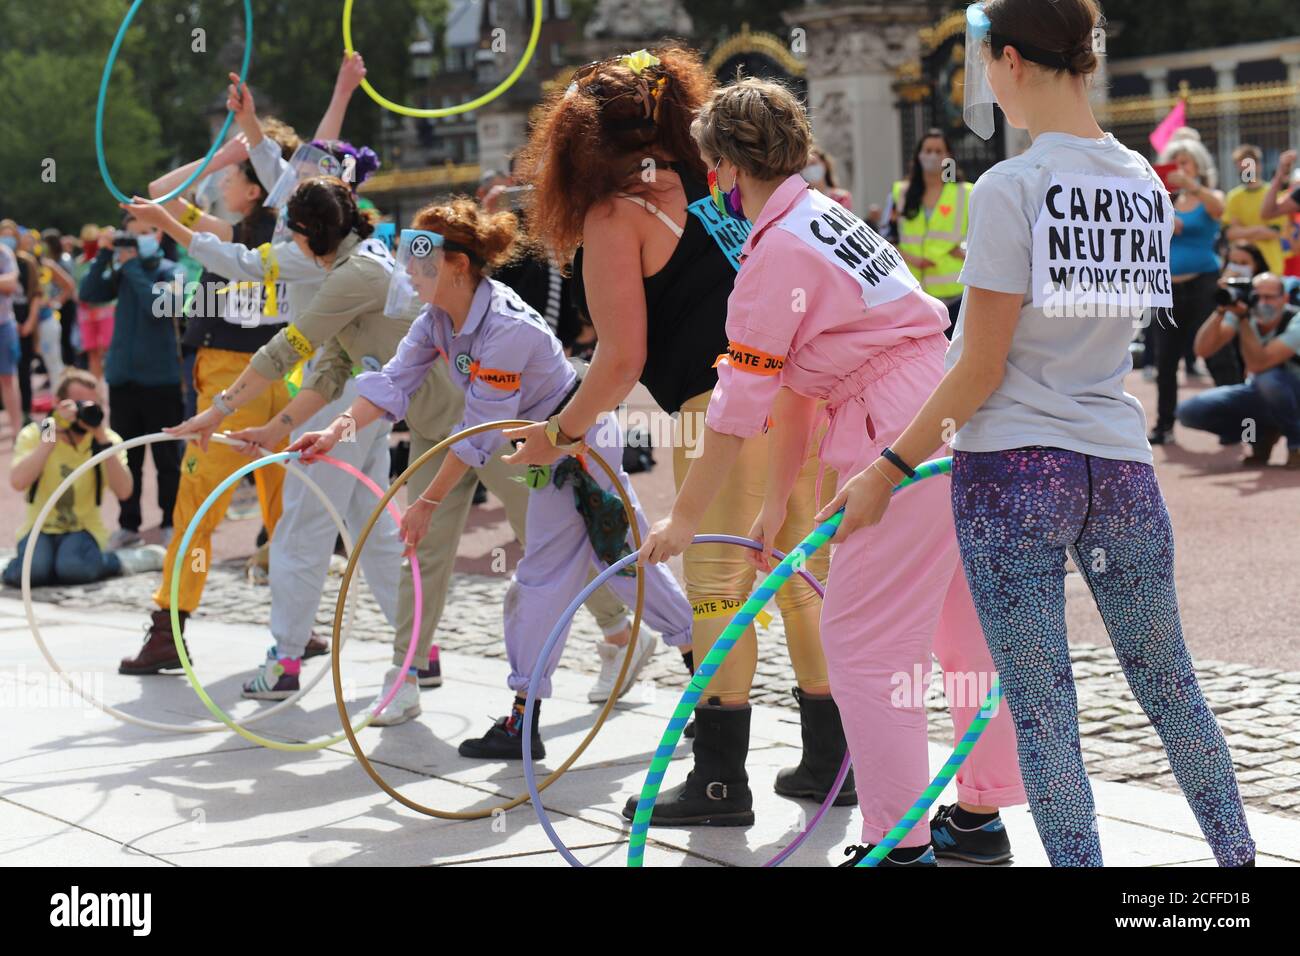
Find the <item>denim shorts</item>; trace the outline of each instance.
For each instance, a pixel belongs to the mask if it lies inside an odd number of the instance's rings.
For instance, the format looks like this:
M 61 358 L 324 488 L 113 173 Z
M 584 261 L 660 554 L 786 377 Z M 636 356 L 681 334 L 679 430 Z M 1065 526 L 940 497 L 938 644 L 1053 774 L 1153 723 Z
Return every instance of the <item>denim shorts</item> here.
M 17 322 L 12 319 L 0 323 L 0 376 L 14 376 L 17 372 L 21 351 Z

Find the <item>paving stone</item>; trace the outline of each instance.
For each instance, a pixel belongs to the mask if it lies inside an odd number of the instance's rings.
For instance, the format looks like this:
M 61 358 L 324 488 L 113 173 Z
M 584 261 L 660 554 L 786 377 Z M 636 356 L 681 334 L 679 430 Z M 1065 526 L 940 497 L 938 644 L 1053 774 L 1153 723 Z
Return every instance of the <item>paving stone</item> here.
M 1239 663 L 1203 660 L 1196 665 L 1199 682 L 1224 731 L 1238 769 L 1243 799 L 1254 808 L 1300 819 L 1300 671 L 1283 672 Z M 1128 687 L 1111 646 L 1089 645 L 1070 648 L 1079 704 L 1080 731 L 1090 773 L 1098 780 L 1130 780 L 1141 786 L 1168 791 L 1177 790 L 1160 741 Z M 442 648 L 497 660 L 506 656 L 500 635 L 500 615 L 508 580 L 506 576 L 454 574 L 438 639 Z M 240 560 L 213 567 L 198 618 L 228 618 L 265 626 L 269 618 L 270 588 L 248 586 Z M 137 575 L 75 588 L 37 589 L 34 599 L 50 607 L 85 609 L 90 602 L 107 610 L 136 612 L 149 606 L 156 575 Z M 753 699 L 758 705 L 794 712 L 796 705 L 788 690 L 793 684 L 780 614 L 761 634 Z M 602 639 L 590 615 L 581 611 L 575 618 L 563 658 L 564 670 L 593 675 L 600 667 L 594 645 Z M 351 591 L 354 620 L 351 641 L 388 642 L 392 634 L 363 579 Z M 952 725 L 942 697 L 943 674 L 934 666 L 926 696 L 928 733 L 933 741 L 951 746 Z M 661 649 L 642 674 L 641 681 L 675 696 L 689 679 L 675 655 Z M 318 634 L 331 630 L 341 576 L 331 573 L 314 617 Z

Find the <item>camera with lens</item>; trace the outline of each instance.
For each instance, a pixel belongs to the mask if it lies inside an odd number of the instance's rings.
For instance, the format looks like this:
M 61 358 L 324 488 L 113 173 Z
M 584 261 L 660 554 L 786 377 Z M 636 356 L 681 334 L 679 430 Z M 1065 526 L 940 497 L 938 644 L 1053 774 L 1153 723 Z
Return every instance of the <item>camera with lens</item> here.
M 1243 278 L 1229 279 L 1224 285 L 1216 289 L 1214 298 L 1217 306 L 1226 307 L 1241 305 L 1251 307 L 1255 306 L 1256 298 L 1251 279 Z
M 83 435 L 87 432 L 99 428 L 102 424 L 105 418 L 103 408 L 93 401 L 78 401 L 75 418 L 69 422 L 59 410 L 55 411 L 54 416 L 59 425 L 78 436 Z
M 138 250 L 138 240 L 136 236 L 132 235 L 119 235 L 114 238 L 113 244 L 114 249 L 119 249 L 126 248 L 134 250 Z

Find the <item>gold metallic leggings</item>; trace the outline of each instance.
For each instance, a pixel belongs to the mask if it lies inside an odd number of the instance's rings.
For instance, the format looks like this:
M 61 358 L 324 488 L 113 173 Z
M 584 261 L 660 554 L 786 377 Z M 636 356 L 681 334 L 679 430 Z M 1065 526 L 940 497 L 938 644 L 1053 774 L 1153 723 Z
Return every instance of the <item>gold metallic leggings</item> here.
M 692 635 L 694 661 L 701 662 L 730 620 L 734 609 L 712 617 L 704 616 L 722 600 L 743 602 L 753 592 L 757 572 L 747 559 L 745 550 L 731 544 L 692 545 L 683 555 L 687 595 L 697 613 Z M 768 437 L 764 435 L 747 440 L 730 475 L 719 477 L 720 490 L 704 517 L 698 533 L 746 535 L 761 511 L 765 495 Z M 796 575 L 775 597 L 784 623 L 788 650 L 800 689 L 813 694 L 830 694 L 827 667 L 820 640 L 821 601 L 807 583 Z M 745 704 L 757 669 L 758 645 L 752 625 L 738 641 L 711 680 L 704 698 L 718 697 L 723 705 Z M 786 521 L 774 545 L 784 552 L 794 548 L 814 527 L 814 516 L 819 508 L 815 498 L 818 464 L 815 440 L 789 500 Z M 710 393 L 703 393 L 687 401 L 682 407 L 680 428 L 674 446 L 674 479 L 679 490 L 693 462 L 694 448 L 702 438 Z M 829 550 L 823 547 L 808 560 L 807 569 L 824 585 L 829 563 Z M 823 496 L 828 502 L 836 486 L 835 473 L 828 470 L 823 478 Z

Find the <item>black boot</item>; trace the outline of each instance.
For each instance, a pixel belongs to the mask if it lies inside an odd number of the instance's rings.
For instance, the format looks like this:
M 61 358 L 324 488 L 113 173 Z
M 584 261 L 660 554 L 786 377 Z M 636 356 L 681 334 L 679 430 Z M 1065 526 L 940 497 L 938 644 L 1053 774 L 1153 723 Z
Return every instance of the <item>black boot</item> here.
M 683 662 L 692 677 L 695 673 L 693 650 L 682 656 Z M 687 739 L 693 740 L 695 736 L 695 723 L 693 716 L 684 729 L 682 736 Z
M 477 759 L 506 760 L 523 760 L 522 733 L 524 701 L 517 697 L 510 714 L 500 719 L 481 737 L 463 741 L 458 748 L 458 755 Z M 539 732 L 541 703 L 539 699 L 535 705 L 531 742 L 531 751 L 534 759 L 543 759 L 546 754 Z
M 697 730 L 693 745 L 695 766 L 684 783 L 659 795 L 650 822 L 650 826 L 747 826 L 753 824 L 752 796 L 745 767 L 749 744 L 751 707 L 729 708 L 711 705 L 698 707 L 695 712 Z M 632 796 L 624 807 L 623 816 L 630 821 L 635 815 L 638 798 Z
M 820 803 L 825 800 L 842 764 L 847 746 L 838 709 L 832 697 L 812 698 L 795 686 L 793 693 L 799 705 L 803 750 L 801 760 L 797 767 L 780 770 L 776 778 L 775 792 L 784 796 L 810 799 Z M 833 806 L 848 806 L 857 802 L 852 768 L 850 768 Z

